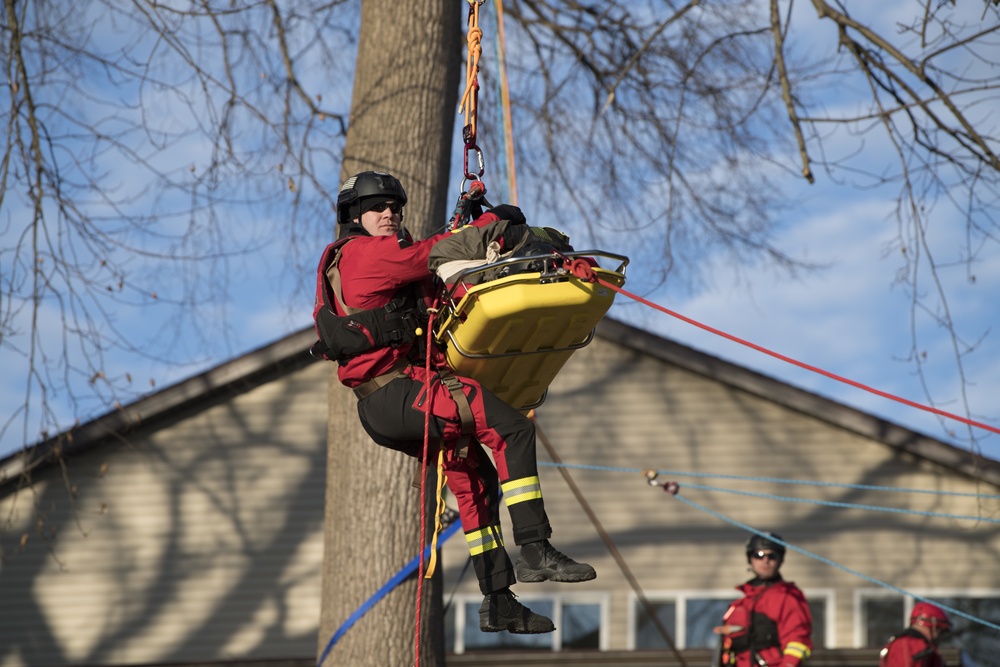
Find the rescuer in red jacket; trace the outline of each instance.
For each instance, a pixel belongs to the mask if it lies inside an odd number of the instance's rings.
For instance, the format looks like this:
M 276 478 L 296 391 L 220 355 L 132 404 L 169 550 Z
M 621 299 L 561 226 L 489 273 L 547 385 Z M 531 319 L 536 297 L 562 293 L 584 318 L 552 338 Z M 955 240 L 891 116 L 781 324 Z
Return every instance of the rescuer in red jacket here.
M 722 635 L 721 665 L 740 667 L 799 667 L 810 654 L 812 647 L 811 635 L 812 625 L 811 613 L 802 592 L 794 583 L 783 580 L 780 573 L 786 551 L 780 536 L 773 533 L 753 534 L 746 543 L 746 557 L 755 577 L 736 588 L 744 593 L 744 597 L 732 603 L 723 618 L 724 625 L 716 628 L 716 632 Z
M 909 627 L 900 634 L 890 639 L 880 654 L 879 667 L 944 667 L 944 663 L 937 650 L 937 644 L 940 638 L 950 627 L 949 619 L 943 610 L 935 605 L 925 602 L 915 604 L 911 613 Z
M 420 309 L 434 294 L 435 286 L 427 263 L 431 246 L 449 235 L 440 234 L 421 241 L 412 241 L 402 224 L 406 193 L 393 175 L 369 170 L 347 179 L 338 195 L 338 223 L 346 232 L 324 252 L 319 269 L 315 317 L 325 357 L 339 362 L 338 379 L 357 394 L 360 420 L 367 433 L 377 444 L 421 458 L 425 425 L 426 383 L 430 379 L 430 439 L 445 442 L 445 470 L 448 486 L 456 498 L 467 543 L 484 598 L 480 611 L 481 631 L 532 634 L 554 631 L 551 620 L 522 606 L 509 589 L 517 581 L 584 581 L 596 578 L 594 568 L 566 557 L 550 544 L 551 527 L 545 511 L 537 470 L 535 430 L 532 422 L 473 379 L 449 376 L 442 352 L 434 351 L 429 379 L 422 359 L 425 342 L 415 342 L 417 327 L 426 327 L 426 314 Z M 501 489 L 512 521 L 514 542 L 522 548 L 516 566 L 512 566 L 502 541 L 498 497 Z M 471 224 L 478 227 L 504 218 L 524 227 L 525 218 L 517 207 L 503 204 L 478 217 Z M 491 450 L 496 467 L 491 462 L 477 442 Z M 464 447 L 463 438 L 472 438 Z

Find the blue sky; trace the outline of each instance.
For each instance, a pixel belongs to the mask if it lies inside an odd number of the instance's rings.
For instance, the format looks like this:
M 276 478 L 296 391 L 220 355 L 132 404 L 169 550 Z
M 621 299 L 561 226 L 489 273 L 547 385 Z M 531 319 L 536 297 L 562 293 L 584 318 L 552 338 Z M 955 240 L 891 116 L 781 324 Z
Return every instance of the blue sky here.
M 912 336 L 917 335 L 928 390 L 939 408 L 964 414 L 963 391 L 974 419 L 1000 427 L 1000 410 L 995 401 L 1000 385 L 1000 249 L 988 245 L 973 266 L 974 283 L 960 264 L 939 275 L 950 300 L 951 314 L 964 341 L 977 345 L 964 355 L 961 378 L 950 336 L 923 312 L 911 318 L 912 297 L 897 278 L 904 262 L 891 243 L 898 229 L 893 214 L 897 191 L 891 188 L 861 190 L 834 182 L 825 173 L 818 173 L 816 186 L 794 177 L 782 181 L 791 207 L 782 213 L 780 244 L 789 254 L 824 266 L 793 279 L 766 266 L 736 268 L 721 258 L 705 258 L 707 280 L 694 291 L 668 284 L 654 290 L 642 278 L 654 268 L 643 252 L 634 258 L 625 287 L 690 318 L 811 365 L 922 404 L 929 402 L 911 357 Z M 155 359 L 113 354 L 106 360 L 110 375 L 130 375 L 136 392 L 159 389 L 310 325 L 314 263 L 328 238 L 315 237 L 315 257 L 297 257 L 293 274 L 278 282 L 269 278 L 288 264 L 287 251 L 271 236 L 284 222 L 281 210 L 272 206 L 259 219 L 244 222 L 262 247 L 251 255 L 230 259 L 232 302 L 207 316 L 228 323 L 225 335 L 207 341 L 202 331 L 176 330 L 151 310 L 141 308 L 115 315 L 121 328 L 161 342 L 186 363 L 167 367 Z M 619 297 L 611 316 L 911 428 L 1000 459 L 1000 436 L 977 430 L 966 427 L 810 373 Z M 22 356 L 0 347 L 0 416 L 11 415 L 24 398 L 26 379 Z M 940 249 L 942 260 L 962 255 L 964 224 L 943 208 L 931 213 L 933 247 Z M 552 225 L 574 233 L 574 225 L 538 202 L 520 202 L 532 224 Z M 55 343 L 62 334 L 62 322 L 52 308 L 41 309 L 43 335 Z M 869 3 L 867 9 L 891 19 L 912 3 L 900 0 L 890 3 Z M 497 156 L 488 155 L 487 183 L 496 194 L 503 191 Z M 21 430 L 11 427 L 0 441 L 0 456 L 21 446 Z M 627 252 L 628 239 L 611 236 L 601 246 L 611 252 Z M 83 419 L 101 415 L 106 408 L 92 401 L 78 408 Z M 849 108 L 856 102 L 839 90 L 824 103 Z M 864 156 L 889 160 L 888 147 L 875 145 Z M 55 396 L 63 424 L 72 423 L 72 411 Z M 806 25 L 817 34 L 817 43 L 829 44 L 828 28 Z M 814 10 L 798 2 L 795 12 L 806 22 Z M 206 151 L 189 145 L 187 163 Z M 862 11 L 866 4 L 850 3 L 853 11 Z M 167 156 L 165 169 L 179 168 Z M 459 163 L 452 191 L 457 196 Z M 931 284 L 926 274 L 920 282 L 927 289 Z M 183 228 L 186 219 L 172 221 Z

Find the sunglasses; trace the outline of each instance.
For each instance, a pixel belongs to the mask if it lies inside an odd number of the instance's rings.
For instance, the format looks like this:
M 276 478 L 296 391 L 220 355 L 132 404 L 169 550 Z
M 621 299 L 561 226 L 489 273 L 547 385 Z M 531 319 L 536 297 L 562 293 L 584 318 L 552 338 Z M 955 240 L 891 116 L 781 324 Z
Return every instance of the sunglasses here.
M 766 560 L 773 561 L 777 562 L 781 560 L 781 556 L 779 554 L 772 552 L 757 551 L 757 552 L 751 554 L 751 559 L 762 560 Z
M 393 201 L 386 201 L 372 206 L 369 210 L 379 213 L 383 212 L 387 209 L 389 209 L 391 213 L 397 215 L 401 213 L 403 206 L 399 202 Z

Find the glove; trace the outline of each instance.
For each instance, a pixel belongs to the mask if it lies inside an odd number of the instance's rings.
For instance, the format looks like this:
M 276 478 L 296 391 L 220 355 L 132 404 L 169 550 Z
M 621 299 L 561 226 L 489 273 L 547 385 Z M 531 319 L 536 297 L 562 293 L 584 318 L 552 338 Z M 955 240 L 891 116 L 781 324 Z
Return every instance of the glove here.
M 526 219 L 519 207 L 508 204 L 501 204 L 490 209 L 490 212 L 496 215 L 501 220 L 509 220 L 512 224 L 519 225 L 526 224 Z
M 469 206 L 469 219 L 473 220 L 477 219 L 483 215 L 483 208 L 481 202 L 478 200 L 473 200 Z

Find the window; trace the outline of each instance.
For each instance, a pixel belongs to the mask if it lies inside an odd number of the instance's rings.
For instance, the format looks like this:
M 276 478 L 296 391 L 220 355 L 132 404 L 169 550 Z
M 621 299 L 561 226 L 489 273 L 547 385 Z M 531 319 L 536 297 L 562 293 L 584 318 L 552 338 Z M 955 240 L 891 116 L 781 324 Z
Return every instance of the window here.
M 807 595 L 806 600 L 810 610 L 812 619 L 812 632 L 811 637 L 814 648 L 824 648 L 828 647 L 826 634 L 827 622 L 827 607 L 828 601 L 833 598 Z
M 562 603 L 562 620 L 560 629 L 562 636 L 562 648 L 578 650 L 589 649 L 600 649 L 601 616 L 602 610 L 601 604 L 593 603 L 582 604 Z
M 715 648 L 720 638 L 713 632 L 714 628 L 722 623 L 722 619 L 732 600 L 728 599 L 696 598 L 690 598 L 686 600 L 685 627 L 684 635 L 686 648 Z
M 1000 632 L 957 614 L 948 613 L 952 628 L 943 638 L 941 645 L 960 647 L 962 652 L 962 667 L 985 667 L 996 664 L 997 656 L 1000 656 Z M 975 617 L 994 623 L 1000 618 L 1000 592 L 995 592 L 988 596 L 933 596 L 934 600 L 942 604 Z
M 649 602 L 656 612 L 658 618 L 678 648 L 706 648 L 713 649 L 718 645 L 719 637 L 713 630 L 719 625 L 730 604 L 739 594 L 732 591 L 680 591 L 670 597 L 662 594 L 649 597 Z M 663 649 L 669 647 L 658 628 L 636 596 L 632 596 L 631 625 L 633 629 L 631 646 L 635 649 Z M 833 595 L 832 591 L 823 590 L 806 595 L 813 619 L 812 639 L 814 647 L 827 647 L 827 610 Z
M 642 604 L 636 599 L 634 612 L 635 624 L 634 649 L 660 649 L 669 648 L 656 623 L 650 616 Z M 655 613 L 657 618 L 674 640 L 676 625 L 675 621 L 676 615 L 676 604 L 671 601 L 660 601 L 648 600 Z
M 859 592 L 860 626 L 860 645 L 869 648 L 879 648 L 887 642 L 889 637 L 900 633 L 909 624 L 909 615 L 916 601 L 911 597 L 874 590 Z M 962 649 L 962 667 L 984 667 L 995 664 L 996 655 L 1000 655 L 1000 632 L 969 619 L 947 611 L 952 624 L 952 630 L 944 636 L 941 642 L 942 647 L 954 646 Z M 916 592 L 932 601 L 978 618 L 995 623 L 1000 616 L 1000 591 L 957 592 L 928 590 Z
M 899 633 L 906 625 L 906 617 L 904 609 L 904 598 L 898 594 L 889 596 L 862 596 L 860 608 L 862 630 L 861 647 L 868 648 L 881 648 L 886 644 L 889 638 Z
M 519 596 L 518 600 L 533 611 L 551 618 L 558 629 L 553 633 L 532 635 L 516 635 L 505 632 L 485 633 L 479 630 L 479 610 L 483 597 L 460 596 L 448 607 L 445 620 L 446 636 L 446 645 L 456 654 L 501 648 L 505 650 L 600 650 L 608 645 L 608 625 L 606 617 L 609 602 L 605 594 L 561 594 L 548 596 Z

